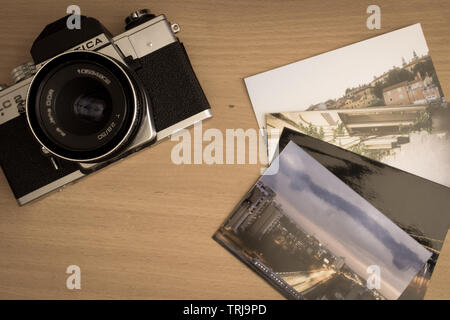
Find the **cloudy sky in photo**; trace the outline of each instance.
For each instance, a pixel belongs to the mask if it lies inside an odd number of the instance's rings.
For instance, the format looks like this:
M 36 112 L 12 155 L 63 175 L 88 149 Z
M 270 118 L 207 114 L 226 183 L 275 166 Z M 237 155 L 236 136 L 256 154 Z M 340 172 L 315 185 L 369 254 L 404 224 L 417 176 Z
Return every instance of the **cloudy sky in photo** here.
M 294 143 L 290 142 L 283 150 L 279 157 L 279 168 L 277 172 L 270 172 L 262 177 L 261 181 L 273 189 L 277 194 L 276 199 L 282 206 L 286 214 L 303 229 L 314 236 L 328 247 L 333 254 L 344 257 L 347 265 L 366 280 L 369 275 L 366 271 L 368 266 L 373 265 L 379 266 L 381 270 L 381 288 L 379 292 L 389 299 L 397 299 L 432 254 L 355 192 Z

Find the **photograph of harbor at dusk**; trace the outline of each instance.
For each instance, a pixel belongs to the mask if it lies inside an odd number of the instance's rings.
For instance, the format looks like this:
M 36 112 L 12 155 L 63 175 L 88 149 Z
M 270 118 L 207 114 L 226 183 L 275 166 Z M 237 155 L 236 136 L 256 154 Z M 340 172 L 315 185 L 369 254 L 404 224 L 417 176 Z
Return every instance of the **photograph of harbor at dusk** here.
M 299 147 L 291 142 L 280 152 L 277 171 L 262 176 L 233 211 L 213 237 L 217 241 L 268 281 L 285 296 L 292 299 L 397 299 L 430 259 L 431 253 Z

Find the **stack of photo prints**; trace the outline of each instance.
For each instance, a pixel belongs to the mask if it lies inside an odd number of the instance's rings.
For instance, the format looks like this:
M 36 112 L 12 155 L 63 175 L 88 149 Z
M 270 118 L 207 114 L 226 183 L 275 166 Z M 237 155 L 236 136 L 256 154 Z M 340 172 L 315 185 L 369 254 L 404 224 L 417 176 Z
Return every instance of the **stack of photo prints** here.
M 446 102 L 420 24 L 405 28 L 247 78 L 245 82 L 259 126 L 266 130 L 268 151 L 271 165 L 233 210 L 213 237 L 217 241 L 289 299 L 420 299 L 424 297 L 449 227 L 450 186 L 450 107 Z

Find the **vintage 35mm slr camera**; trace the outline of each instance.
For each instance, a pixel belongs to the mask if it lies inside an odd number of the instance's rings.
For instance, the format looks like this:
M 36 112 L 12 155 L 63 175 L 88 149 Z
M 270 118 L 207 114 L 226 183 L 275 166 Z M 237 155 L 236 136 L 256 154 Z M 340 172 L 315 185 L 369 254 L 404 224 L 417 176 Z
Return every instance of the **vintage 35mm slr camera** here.
M 66 185 L 199 121 L 211 117 L 210 107 L 192 68 L 184 47 L 175 35 L 179 30 L 179 26 L 168 22 L 164 15 L 155 16 L 147 10 L 139 10 L 126 17 L 126 32 L 114 37 L 95 19 L 81 15 L 81 29 L 68 30 L 66 17 L 50 24 L 44 29 L 32 45 L 31 52 L 34 63 L 25 64 L 12 71 L 16 84 L 10 87 L 0 86 L 0 164 L 19 204 L 23 205 L 52 191 L 60 189 Z

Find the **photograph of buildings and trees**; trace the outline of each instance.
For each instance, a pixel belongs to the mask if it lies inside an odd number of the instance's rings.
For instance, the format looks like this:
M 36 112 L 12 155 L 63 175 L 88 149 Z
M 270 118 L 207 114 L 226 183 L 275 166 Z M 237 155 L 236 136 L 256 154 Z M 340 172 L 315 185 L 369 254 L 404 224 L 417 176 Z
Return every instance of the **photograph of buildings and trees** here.
M 403 57 L 398 58 L 399 64 L 379 75 L 373 75 L 372 81 L 347 88 L 341 97 L 324 101 L 310 106 L 305 111 L 268 114 L 265 119 L 270 138 L 270 129 L 288 127 L 354 152 L 426 178 L 450 187 L 450 107 L 446 102 L 431 58 L 428 53 L 420 56 L 412 49 L 410 60 Z

